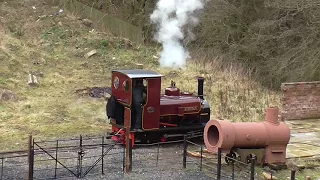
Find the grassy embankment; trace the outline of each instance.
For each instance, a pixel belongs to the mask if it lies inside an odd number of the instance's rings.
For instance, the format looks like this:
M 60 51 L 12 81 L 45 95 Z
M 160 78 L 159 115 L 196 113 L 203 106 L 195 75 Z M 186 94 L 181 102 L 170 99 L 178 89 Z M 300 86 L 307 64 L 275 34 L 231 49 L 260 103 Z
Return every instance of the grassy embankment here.
M 109 126 L 105 116 L 105 99 L 94 99 L 73 93 L 78 89 L 96 86 L 110 86 L 110 73 L 111 69 L 135 67 L 135 63 L 143 63 L 147 69 L 153 69 L 167 76 L 163 80 L 163 87 L 168 86 L 172 78 L 182 90 L 196 92 L 197 88 L 196 76 L 201 75 L 205 77 L 205 94 L 212 107 L 212 118 L 227 118 L 233 121 L 258 121 L 263 119 L 263 110 L 266 106 L 279 104 L 279 96 L 277 92 L 273 92 L 263 89 L 259 84 L 255 83 L 244 73 L 235 68 L 221 70 L 214 62 L 205 64 L 190 62 L 185 69 L 174 70 L 158 67 L 158 59 L 153 56 L 158 56 L 160 48 L 133 44 L 126 41 L 114 38 L 106 33 L 100 33 L 85 26 L 75 17 L 65 12 L 59 15 L 48 16 L 59 12 L 58 8 L 42 2 L 33 0 L 34 1 L 10 1 L 1 5 L 1 12 L 3 28 L 1 35 L 0 58 L 0 88 L 12 91 L 15 95 L 15 99 L 7 101 L 0 101 L 0 151 L 26 148 L 28 134 L 32 133 L 36 139 L 47 139 L 74 136 L 81 134 L 101 134 L 108 130 Z M 39 87 L 28 87 L 27 82 L 28 72 L 35 72 L 39 81 Z M 97 49 L 97 54 L 87 59 L 83 56 L 93 49 Z M 203 58 L 197 55 L 197 60 Z

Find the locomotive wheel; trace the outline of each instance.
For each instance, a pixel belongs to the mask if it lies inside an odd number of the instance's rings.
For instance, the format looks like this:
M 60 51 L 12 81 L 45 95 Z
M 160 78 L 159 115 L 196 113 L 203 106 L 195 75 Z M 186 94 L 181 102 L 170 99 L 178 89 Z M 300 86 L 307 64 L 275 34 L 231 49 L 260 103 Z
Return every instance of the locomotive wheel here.
M 229 165 L 230 163 L 234 163 L 236 158 L 237 158 L 237 157 L 236 153 L 232 151 L 233 152 L 228 153 L 225 158 L 225 162 Z M 233 159 L 230 159 L 231 158 Z
M 251 160 L 253 156 L 251 155 L 253 154 L 251 154 L 247 156 L 246 159 L 246 163 L 249 164 L 251 163 Z

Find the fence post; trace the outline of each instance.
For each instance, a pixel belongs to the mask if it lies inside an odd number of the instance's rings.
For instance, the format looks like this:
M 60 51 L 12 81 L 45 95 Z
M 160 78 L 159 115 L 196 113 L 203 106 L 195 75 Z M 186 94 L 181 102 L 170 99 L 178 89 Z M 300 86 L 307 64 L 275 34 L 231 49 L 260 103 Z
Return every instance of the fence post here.
M 80 178 L 82 174 L 82 157 L 83 153 L 82 144 L 83 142 L 82 135 L 80 135 L 79 145 L 78 160 L 78 178 Z
M 251 169 L 250 180 L 254 180 L 255 170 L 255 165 L 256 157 L 254 154 L 251 159 Z
M 202 171 L 202 166 L 203 156 L 202 158 L 203 154 L 203 147 L 201 144 L 200 149 L 200 171 Z
M 235 171 L 234 165 L 235 161 L 230 162 L 232 163 L 232 180 L 234 180 L 235 176 L 234 169 Z
M 56 153 L 55 160 L 56 158 L 55 163 L 55 176 L 54 176 L 56 179 L 57 175 L 57 171 L 58 157 L 58 152 L 59 140 L 57 140 L 56 143 Z
M 27 180 L 33 180 L 33 176 L 34 160 L 34 154 L 33 139 L 31 133 L 29 136 L 28 152 L 28 166 L 29 164 L 28 175 Z
M 101 156 L 102 156 L 101 162 L 101 166 L 102 174 L 104 174 L 104 135 L 102 138 L 102 151 L 101 154 L 102 152 Z
M 3 170 L 4 166 L 3 168 L 4 164 L 4 159 L 5 158 L 1 157 L 1 174 L 0 179 L 2 180 L 3 176 Z
M 125 152 L 126 148 L 127 147 L 123 146 L 123 172 L 125 171 L 124 167 L 125 169 Z
M 221 178 L 221 159 L 222 153 L 221 148 L 218 148 L 218 156 L 217 171 L 217 180 L 220 180 Z
M 128 162 L 130 162 L 129 166 L 129 170 L 131 173 L 132 169 L 132 140 L 130 137 L 129 142 L 129 157 L 130 161 Z
M 125 131 L 125 135 L 126 147 L 126 173 L 127 173 L 131 172 L 132 168 L 132 140 L 130 136 L 130 127 L 127 127 Z
M 296 170 L 291 170 L 291 180 L 295 180 L 295 176 Z
M 187 135 L 184 135 L 183 151 L 183 168 L 186 168 L 186 164 L 187 152 L 187 144 L 188 146 L 187 141 Z
M 156 159 L 157 157 L 156 164 L 156 168 L 158 166 L 159 154 L 160 142 L 158 142 L 157 152 L 157 156 Z

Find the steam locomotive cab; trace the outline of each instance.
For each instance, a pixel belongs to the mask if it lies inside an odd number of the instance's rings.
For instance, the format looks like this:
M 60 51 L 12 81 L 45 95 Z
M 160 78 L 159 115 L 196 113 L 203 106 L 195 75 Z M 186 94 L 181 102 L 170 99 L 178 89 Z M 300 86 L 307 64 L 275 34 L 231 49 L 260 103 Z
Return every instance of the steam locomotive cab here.
M 136 119 L 136 110 L 133 104 L 133 88 L 138 80 L 143 81 L 143 86 L 144 90 L 143 97 L 143 101 L 141 105 L 142 110 L 141 125 L 141 129 L 137 132 L 131 130 L 132 135 L 137 139 L 142 139 L 146 140 L 150 137 L 159 139 L 159 137 L 165 134 L 175 133 L 198 130 L 203 131 L 205 124 L 210 118 L 210 108 L 208 102 L 203 97 L 203 78 L 198 78 L 198 94 L 196 95 L 192 93 L 182 92 L 176 86 L 174 82 L 171 82 L 171 86 L 165 89 L 165 93 L 161 95 L 161 79 L 162 75 L 149 70 L 136 69 L 138 70 L 116 70 L 112 71 L 112 90 L 111 97 L 108 101 L 107 106 L 107 115 L 112 126 L 112 130 L 115 134 L 117 132 L 124 133 L 124 129 L 133 127 L 139 119 Z

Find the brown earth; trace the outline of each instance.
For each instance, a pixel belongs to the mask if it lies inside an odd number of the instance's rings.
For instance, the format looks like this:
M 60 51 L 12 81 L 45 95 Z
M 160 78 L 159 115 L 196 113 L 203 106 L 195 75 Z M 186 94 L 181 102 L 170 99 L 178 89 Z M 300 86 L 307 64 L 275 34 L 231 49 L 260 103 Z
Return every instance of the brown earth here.
M 5 89 L 1 89 L 0 87 L 0 102 L 2 101 L 6 101 L 10 100 L 15 99 L 15 96 L 13 92 L 9 90 Z

